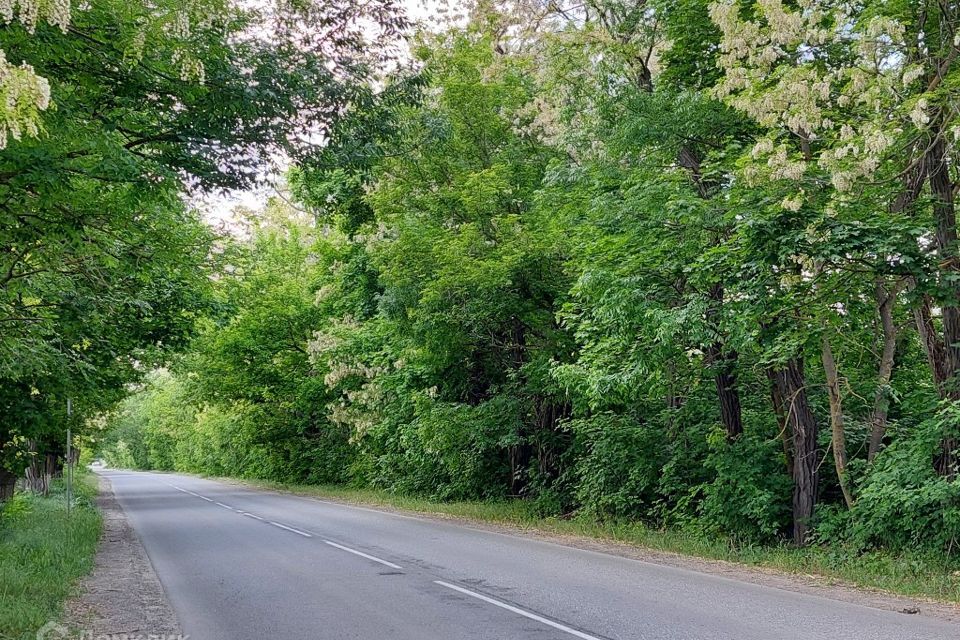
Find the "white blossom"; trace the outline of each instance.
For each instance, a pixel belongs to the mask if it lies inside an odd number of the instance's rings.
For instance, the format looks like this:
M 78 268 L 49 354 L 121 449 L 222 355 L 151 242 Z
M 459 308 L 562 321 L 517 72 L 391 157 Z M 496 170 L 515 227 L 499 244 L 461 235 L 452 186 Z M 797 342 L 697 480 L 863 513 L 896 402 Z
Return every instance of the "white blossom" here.
M 0 148 L 5 147 L 9 138 L 20 140 L 24 135 L 34 137 L 39 134 L 40 124 L 40 112 L 47 109 L 50 103 L 50 86 L 46 79 L 36 74 L 33 68 L 29 65 L 12 66 L 7 62 L 4 54 L 0 50 L 0 126 Z
M 917 128 L 924 128 L 930 119 L 927 111 L 928 107 L 928 103 L 925 98 L 921 98 L 916 103 L 913 110 L 909 114 L 911 120 Z
M 924 70 L 922 66 L 918 65 L 912 65 L 904 70 L 902 78 L 902 83 L 905 87 L 909 85 L 924 74 Z
M 70 0 L 0 0 L 0 20 L 8 23 L 17 18 L 32 34 L 41 19 L 65 32 L 69 25 L 71 10 Z
M 796 212 L 799 211 L 803 204 L 805 192 L 801 191 L 783 199 L 780 206 L 784 209 Z

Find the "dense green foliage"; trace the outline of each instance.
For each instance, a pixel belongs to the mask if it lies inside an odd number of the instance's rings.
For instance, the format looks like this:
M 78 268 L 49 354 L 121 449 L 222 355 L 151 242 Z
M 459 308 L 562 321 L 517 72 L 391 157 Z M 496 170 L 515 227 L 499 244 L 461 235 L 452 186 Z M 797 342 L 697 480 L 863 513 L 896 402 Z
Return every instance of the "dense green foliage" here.
M 537 513 L 680 528 L 741 543 L 834 543 L 857 552 L 925 550 L 955 563 L 960 535 L 960 481 L 957 476 L 958 396 L 953 348 L 958 286 L 949 257 L 957 249 L 952 204 L 939 195 L 939 161 L 955 174 L 952 146 L 953 49 L 916 48 L 927 26 L 898 3 L 869 3 L 851 10 L 839 28 L 833 3 L 744 5 L 665 1 L 599 2 L 568 10 L 480 2 L 466 24 L 419 35 L 411 44 L 417 72 L 397 71 L 342 113 L 325 144 L 290 170 L 289 193 L 270 202 L 223 254 L 212 306 L 187 350 L 107 415 L 100 450 L 114 464 L 306 483 L 342 483 L 446 500 L 524 498 Z M 885 124 L 853 102 L 845 73 L 855 75 L 865 99 L 884 100 L 892 76 L 906 88 Z M 864 46 L 880 42 L 892 49 L 884 64 L 864 65 Z M 924 19 L 954 24 L 953 11 L 931 2 Z M 938 78 L 931 88 L 913 82 L 925 72 Z

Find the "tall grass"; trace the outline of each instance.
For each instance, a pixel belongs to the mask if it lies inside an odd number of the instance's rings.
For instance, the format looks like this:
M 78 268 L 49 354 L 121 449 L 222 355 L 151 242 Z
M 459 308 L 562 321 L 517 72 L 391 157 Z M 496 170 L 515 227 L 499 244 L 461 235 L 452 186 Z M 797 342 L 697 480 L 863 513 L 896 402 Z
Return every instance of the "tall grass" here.
M 35 638 L 36 631 L 49 621 L 59 619 L 64 601 L 71 593 L 78 578 L 91 570 L 101 527 L 101 518 L 92 501 L 95 492 L 94 477 L 79 474 L 73 512 L 68 518 L 62 486 L 57 483 L 47 498 L 26 494 L 18 494 L 0 508 L 0 640 L 23 640 Z

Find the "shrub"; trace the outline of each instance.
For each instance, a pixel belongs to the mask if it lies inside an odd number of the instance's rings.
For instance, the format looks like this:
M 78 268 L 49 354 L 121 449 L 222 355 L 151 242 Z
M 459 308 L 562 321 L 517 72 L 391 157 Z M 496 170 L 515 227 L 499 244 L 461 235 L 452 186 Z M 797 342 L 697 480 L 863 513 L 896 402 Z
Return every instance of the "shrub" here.
M 851 514 L 849 527 L 845 534 L 853 544 L 862 549 L 883 547 L 899 551 L 924 549 L 932 551 L 956 551 L 960 542 L 960 477 L 949 478 L 936 475 L 932 462 L 940 450 L 940 443 L 948 431 L 955 433 L 960 422 L 960 403 L 944 403 L 935 417 L 922 423 L 908 433 L 898 434 L 893 443 L 876 457 L 858 492 L 857 501 Z
M 657 489 L 661 469 L 666 460 L 663 433 L 655 427 L 639 424 L 630 418 L 610 413 L 601 413 L 588 418 L 576 419 L 569 423 L 582 454 L 574 463 L 575 496 L 584 513 L 601 518 L 647 518 L 657 498 Z
M 779 442 L 744 434 L 732 443 L 727 441 L 723 431 L 717 428 L 708 438 L 710 449 L 704 464 L 714 476 L 713 480 L 704 484 L 699 489 L 703 498 L 699 505 L 700 525 L 707 532 L 731 536 L 736 542 L 750 543 L 771 541 L 786 528 L 790 521 L 791 481 L 785 470 Z

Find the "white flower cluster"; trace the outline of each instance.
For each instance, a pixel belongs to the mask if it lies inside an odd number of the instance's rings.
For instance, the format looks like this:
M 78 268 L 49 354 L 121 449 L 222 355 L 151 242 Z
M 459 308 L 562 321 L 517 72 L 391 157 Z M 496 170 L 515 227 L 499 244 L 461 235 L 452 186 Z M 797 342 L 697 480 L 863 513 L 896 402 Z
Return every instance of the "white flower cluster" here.
M 770 170 L 770 174 L 771 178 L 778 180 L 782 179 L 794 181 L 799 181 L 804 175 L 806 168 L 806 163 L 799 159 L 792 157 L 787 146 L 780 143 L 768 157 L 766 163 Z
M 314 332 L 314 340 L 308 341 L 307 350 L 310 355 L 311 361 L 315 360 L 320 356 L 336 349 L 341 343 L 340 339 L 333 335 L 319 331 Z
M 364 384 L 357 390 L 345 393 L 344 397 L 327 405 L 327 418 L 333 423 L 349 427 L 352 432 L 351 439 L 359 437 L 382 421 L 384 417 L 380 409 L 383 404 L 383 399 L 386 395 L 381 385 L 376 381 L 371 381 Z
M 802 189 L 797 193 L 789 196 L 781 202 L 781 207 L 787 210 L 793 211 L 795 212 L 800 210 L 803 204 L 805 194 Z
M 25 136 L 38 136 L 40 125 L 40 112 L 47 109 L 50 103 L 50 85 L 46 79 L 37 75 L 30 65 L 13 66 L 8 63 L 2 50 L 0 50 L 0 102 L 2 106 L 0 113 L 0 148 L 4 148 L 10 137 L 18 140 Z M 17 18 L 32 34 L 41 18 L 65 32 L 69 24 L 71 8 L 70 0 L 0 0 L 0 20 L 7 24 Z
M 20 139 L 24 136 L 37 136 L 40 128 L 40 112 L 46 110 L 50 103 L 50 86 L 47 80 L 37 75 L 32 67 L 26 64 L 18 66 L 10 65 L 0 50 L 0 100 L 3 106 L 0 115 L 0 148 L 5 147 L 9 138 Z M 124 55 L 130 62 L 139 60 L 146 45 L 147 29 L 159 26 L 172 38 L 184 44 L 174 52 L 172 62 L 178 66 L 182 80 L 204 83 L 205 72 L 202 62 L 193 54 L 187 42 L 196 27 L 205 29 L 219 12 L 220 0 L 187 0 L 173 3 L 176 7 L 171 11 L 158 11 L 157 22 L 138 30 L 125 46 Z M 44 21 L 66 33 L 71 17 L 71 0 L 0 0 L 0 22 L 9 24 L 16 19 L 32 34 L 40 22 Z M 191 14 L 201 17 L 192 19 Z
M 776 142 L 772 137 L 764 137 L 757 142 L 751 151 L 751 157 L 761 162 L 751 164 L 744 168 L 743 176 L 748 185 L 756 185 L 762 180 L 788 180 L 796 182 L 802 179 L 807 169 L 807 163 L 795 153 L 791 153 L 787 145 Z
M 209 25 L 212 18 L 211 7 L 205 6 L 207 0 L 191 0 L 167 14 L 163 28 L 167 36 L 175 43 L 179 45 L 174 52 L 172 62 L 178 66 L 180 79 L 186 82 L 195 81 L 200 84 L 205 84 L 205 69 L 203 63 L 191 52 L 190 41 L 194 34 L 195 28 L 202 29 Z M 203 17 L 197 19 L 194 14 Z
M 740 0 L 722 0 L 710 6 L 710 16 L 722 33 L 720 65 L 725 73 L 716 90 L 716 95 L 769 130 L 769 134 L 753 148 L 752 157 L 761 163 L 745 171 L 749 179 L 799 180 L 814 164 L 828 173 L 837 192 L 851 191 L 859 181 L 874 175 L 902 132 L 897 120 L 922 128 L 929 121 L 928 106 L 922 99 L 912 103 L 908 114 L 899 93 L 924 75 L 921 66 L 903 64 L 904 26 L 891 19 L 877 15 L 856 23 L 845 4 L 818 0 L 800 0 L 792 10 L 778 0 L 757 0 L 753 19 L 742 19 Z M 786 139 L 795 150 L 802 140 L 814 157 L 802 158 L 777 141 Z M 842 64 L 823 62 L 833 48 L 848 52 Z M 796 210 L 801 206 L 800 193 L 783 200 L 784 208 Z
M 563 136 L 566 129 L 555 100 L 548 100 L 544 97 L 539 95 L 517 111 L 513 123 L 514 131 L 519 135 L 528 135 L 536 138 L 545 144 L 552 146 L 560 146 L 564 140 Z
M 188 39 L 191 35 L 190 16 L 184 11 L 179 11 L 174 14 L 169 26 L 169 33 L 174 38 L 184 40 Z
M 362 365 L 338 363 L 332 365 L 329 372 L 324 376 L 324 382 L 328 388 L 334 388 L 343 380 L 350 377 L 361 377 L 369 380 L 374 378 L 378 373 L 382 373 L 380 369 Z
M 918 65 L 911 65 L 904 70 L 902 78 L 902 83 L 904 87 L 911 85 L 916 80 L 920 78 L 924 75 L 924 70 L 922 66 Z
M 324 284 L 316 291 L 315 298 L 315 304 L 319 304 L 326 300 L 330 299 L 334 295 L 336 291 L 336 287 L 330 284 Z
M 180 75 L 180 79 L 186 82 L 195 81 L 199 84 L 204 84 L 205 80 L 205 67 L 201 61 L 188 53 L 185 49 L 178 49 L 173 54 L 171 61 L 179 67 Z
M 50 86 L 46 79 L 37 75 L 30 65 L 13 66 L 8 63 L 2 51 L 0 51 L 0 102 L 2 109 L 0 116 L 0 149 L 5 147 L 10 136 L 19 141 L 24 135 L 35 136 L 39 134 L 40 112 L 48 108 L 50 101 Z
M 929 106 L 926 99 L 920 98 L 915 104 L 910 113 L 910 118 L 916 127 L 923 128 L 930 120 L 928 113 Z
M 71 5 L 70 0 L 0 0 L 0 18 L 6 23 L 13 21 L 15 17 L 32 33 L 41 19 L 52 25 L 57 26 L 65 32 L 70 23 Z
M 328 385 L 331 389 L 342 379 L 353 376 L 362 376 L 365 380 L 357 388 L 344 391 L 339 399 L 327 405 L 327 417 L 331 422 L 349 427 L 354 437 L 358 437 L 381 421 L 383 417 L 381 409 L 385 392 L 376 377 L 383 370 L 376 368 L 339 363 L 330 363 L 331 371 L 325 378 L 329 380 Z

